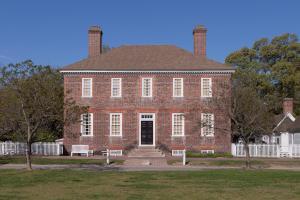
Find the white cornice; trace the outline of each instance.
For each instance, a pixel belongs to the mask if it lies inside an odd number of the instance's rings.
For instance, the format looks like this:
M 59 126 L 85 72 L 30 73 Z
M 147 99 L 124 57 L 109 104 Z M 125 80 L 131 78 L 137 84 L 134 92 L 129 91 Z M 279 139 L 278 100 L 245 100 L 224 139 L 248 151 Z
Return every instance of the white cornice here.
M 100 70 L 60 70 L 61 73 L 75 74 L 80 73 L 194 73 L 198 74 L 198 73 L 202 74 L 205 73 L 212 74 L 219 73 L 226 74 L 230 74 L 235 72 L 235 70 L 195 70 L 179 71 L 173 70 L 175 71 L 152 71 L 148 70 L 138 71 L 129 71 L 131 70 L 126 71 L 108 70 L 104 71 Z

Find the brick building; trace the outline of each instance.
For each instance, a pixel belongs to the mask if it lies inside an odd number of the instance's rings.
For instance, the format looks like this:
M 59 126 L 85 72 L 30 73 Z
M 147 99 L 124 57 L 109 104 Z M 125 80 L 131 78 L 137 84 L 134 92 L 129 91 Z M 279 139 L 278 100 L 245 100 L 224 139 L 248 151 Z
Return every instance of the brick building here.
M 156 147 L 179 155 L 183 149 L 207 152 L 230 152 L 231 137 L 230 132 L 230 119 L 225 115 L 229 105 L 214 104 L 213 97 L 224 96 L 230 97 L 231 76 L 234 71 L 231 67 L 206 58 L 206 27 L 198 26 L 193 30 L 194 46 L 194 54 L 181 48 L 170 45 L 146 45 L 122 46 L 114 48 L 107 52 L 102 52 L 102 30 L 97 26 L 92 26 L 88 32 L 89 53 L 88 58 L 67 66 L 60 70 L 64 77 L 65 94 L 75 99 L 78 104 L 89 106 L 89 112 L 81 116 L 81 122 L 65 128 L 64 144 L 68 153 L 74 144 L 87 144 L 90 148 L 97 152 L 108 148 L 116 153 L 122 153 L 127 152 L 134 148 L 147 147 Z

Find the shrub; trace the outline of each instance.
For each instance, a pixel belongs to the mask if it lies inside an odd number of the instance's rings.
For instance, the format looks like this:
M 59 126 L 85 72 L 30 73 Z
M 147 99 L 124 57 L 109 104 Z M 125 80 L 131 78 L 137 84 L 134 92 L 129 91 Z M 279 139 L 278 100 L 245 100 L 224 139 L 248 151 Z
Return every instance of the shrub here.
M 231 153 L 217 153 L 211 154 L 213 153 L 204 154 L 200 152 L 187 151 L 186 156 L 190 158 L 213 158 L 224 157 L 229 158 L 233 157 Z

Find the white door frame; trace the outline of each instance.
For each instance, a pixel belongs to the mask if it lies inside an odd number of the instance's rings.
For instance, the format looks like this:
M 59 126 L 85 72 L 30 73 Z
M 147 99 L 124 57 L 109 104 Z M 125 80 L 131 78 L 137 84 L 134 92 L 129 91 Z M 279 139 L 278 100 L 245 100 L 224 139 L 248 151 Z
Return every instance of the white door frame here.
M 139 113 L 139 146 L 155 146 L 155 129 L 156 125 L 155 120 L 155 113 Z M 150 145 L 141 144 L 141 127 L 142 115 L 152 115 L 152 119 L 143 119 L 143 121 L 153 121 L 153 143 L 154 144 Z

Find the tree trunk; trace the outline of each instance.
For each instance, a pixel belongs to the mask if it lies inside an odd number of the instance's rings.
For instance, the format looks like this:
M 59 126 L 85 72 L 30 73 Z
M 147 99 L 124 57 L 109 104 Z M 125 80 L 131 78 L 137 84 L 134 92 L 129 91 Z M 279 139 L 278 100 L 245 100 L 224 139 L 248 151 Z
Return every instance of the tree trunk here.
M 250 169 L 251 167 L 250 158 L 249 145 L 250 144 L 246 143 L 244 145 L 246 155 L 245 160 L 246 158 L 246 169 Z
M 31 155 L 31 142 L 27 142 L 26 158 L 26 162 L 27 170 L 31 170 L 30 171 L 32 170 Z

